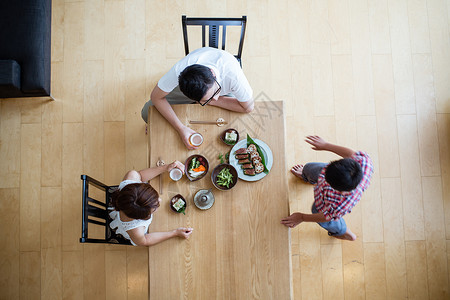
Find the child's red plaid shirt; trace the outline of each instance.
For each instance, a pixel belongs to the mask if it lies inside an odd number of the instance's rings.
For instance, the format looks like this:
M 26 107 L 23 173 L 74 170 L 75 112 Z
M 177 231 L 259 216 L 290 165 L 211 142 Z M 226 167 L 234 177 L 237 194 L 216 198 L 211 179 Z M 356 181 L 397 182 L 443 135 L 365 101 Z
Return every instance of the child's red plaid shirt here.
M 363 192 L 367 189 L 370 183 L 370 179 L 373 172 L 373 163 L 367 153 L 358 150 L 351 158 L 358 162 L 362 169 L 363 177 L 359 185 L 354 190 L 346 192 L 337 191 L 328 184 L 325 179 L 325 173 L 326 167 L 322 170 L 317 183 L 314 187 L 314 191 L 315 205 L 318 211 L 323 213 L 327 220 L 338 220 L 346 214 L 351 212 L 351 210 L 360 200 Z

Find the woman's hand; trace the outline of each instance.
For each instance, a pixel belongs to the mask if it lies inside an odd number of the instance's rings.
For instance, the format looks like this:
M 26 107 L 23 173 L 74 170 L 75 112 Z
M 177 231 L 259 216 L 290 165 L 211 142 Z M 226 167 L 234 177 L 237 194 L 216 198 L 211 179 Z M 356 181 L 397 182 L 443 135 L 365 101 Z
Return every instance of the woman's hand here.
M 177 168 L 181 170 L 184 175 L 184 171 L 185 167 L 184 164 L 183 164 L 177 160 L 171 163 L 172 164 L 167 165 L 167 172 L 170 172 L 172 169 Z
M 191 234 L 192 234 L 193 230 L 193 228 L 189 228 L 182 227 L 178 228 L 175 231 L 176 236 L 186 238 L 184 239 L 188 239 Z
M 291 214 L 290 216 L 285 218 L 281 220 L 281 224 L 282 224 L 288 227 L 293 228 L 295 227 L 304 221 L 304 217 L 302 213 L 298 212 Z
M 190 144 L 189 139 L 192 134 L 196 133 L 194 130 L 186 126 L 184 126 L 178 131 L 181 138 L 183 142 L 188 149 L 193 150 L 197 149 L 198 148 Z
M 307 136 L 305 141 L 313 146 L 311 149 L 320 151 L 321 150 L 328 150 L 327 145 L 328 144 L 325 140 L 318 136 Z

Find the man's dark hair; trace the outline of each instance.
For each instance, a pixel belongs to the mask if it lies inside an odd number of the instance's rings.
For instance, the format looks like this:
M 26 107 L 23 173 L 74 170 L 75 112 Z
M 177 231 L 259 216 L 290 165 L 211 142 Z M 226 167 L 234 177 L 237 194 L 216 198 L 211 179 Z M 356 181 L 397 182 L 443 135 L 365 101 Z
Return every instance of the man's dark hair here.
M 356 188 L 361 181 L 363 176 L 363 173 L 360 165 L 354 160 L 350 158 L 346 158 L 334 161 L 329 164 L 326 169 L 325 174 L 325 178 L 332 188 L 339 191 L 350 191 Z
M 189 98 L 196 101 L 200 101 L 211 87 L 214 82 L 214 77 L 211 71 L 208 67 L 199 64 L 195 64 L 185 68 L 180 74 L 178 78 L 179 87 L 183 94 Z

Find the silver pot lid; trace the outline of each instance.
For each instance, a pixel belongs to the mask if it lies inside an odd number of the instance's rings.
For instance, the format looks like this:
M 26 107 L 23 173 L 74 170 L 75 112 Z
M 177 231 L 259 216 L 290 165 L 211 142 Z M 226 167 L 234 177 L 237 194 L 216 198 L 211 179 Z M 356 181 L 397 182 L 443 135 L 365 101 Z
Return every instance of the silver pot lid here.
M 211 189 L 207 190 L 206 189 L 202 189 L 197 192 L 194 197 L 194 203 L 199 209 L 204 210 L 211 208 L 214 203 L 215 199 Z

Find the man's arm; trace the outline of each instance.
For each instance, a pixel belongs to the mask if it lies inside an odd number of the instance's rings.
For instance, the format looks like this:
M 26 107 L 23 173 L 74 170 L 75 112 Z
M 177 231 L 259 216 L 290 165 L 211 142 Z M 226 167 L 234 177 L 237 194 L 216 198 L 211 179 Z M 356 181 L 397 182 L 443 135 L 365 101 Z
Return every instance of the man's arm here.
M 244 102 L 239 102 L 236 98 L 223 96 L 220 96 L 217 101 L 212 101 L 208 104 L 210 105 L 219 107 L 232 111 L 244 113 L 250 113 L 254 108 L 254 100 L 252 99 L 248 101 Z
M 151 94 L 151 100 L 153 104 L 156 108 L 161 114 L 174 128 L 179 134 L 183 142 L 189 150 L 198 148 L 193 146 L 189 143 L 189 138 L 195 131 L 188 127 L 183 124 L 179 119 L 175 113 L 171 106 L 165 98 L 169 93 L 163 91 L 156 85 Z
M 319 151 L 323 150 L 332 152 L 344 158 L 348 158 L 352 157 L 355 153 L 355 151 L 349 148 L 333 144 L 330 143 L 325 141 L 325 140 L 318 136 L 307 136 L 306 140 L 305 141 L 313 146 L 312 149 Z

